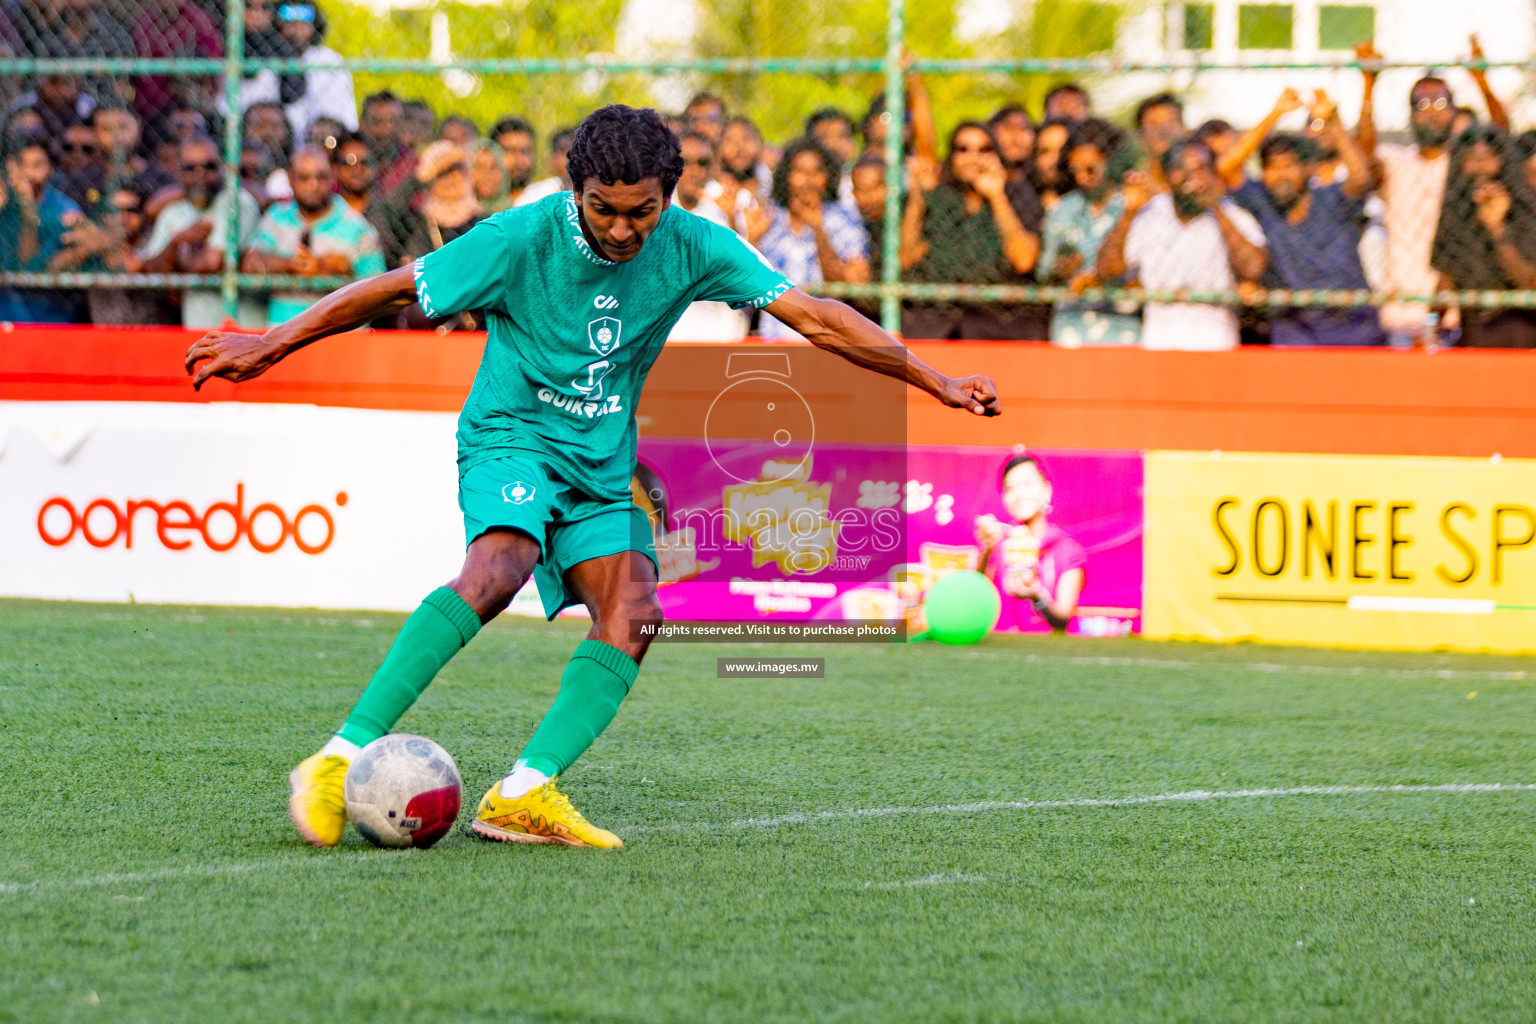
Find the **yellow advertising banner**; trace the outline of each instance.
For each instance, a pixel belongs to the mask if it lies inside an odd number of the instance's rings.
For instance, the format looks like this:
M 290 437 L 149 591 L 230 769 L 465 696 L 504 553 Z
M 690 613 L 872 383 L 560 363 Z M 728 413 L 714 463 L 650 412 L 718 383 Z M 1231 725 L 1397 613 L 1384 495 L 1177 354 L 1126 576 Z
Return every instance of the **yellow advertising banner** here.
M 1144 635 L 1154 638 L 1240 639 L 1366 648 L 1437 649 L 1536 653 L 1536 460 L 1371 456 L 1298 455 L 1153 451 L 1147 454 Z

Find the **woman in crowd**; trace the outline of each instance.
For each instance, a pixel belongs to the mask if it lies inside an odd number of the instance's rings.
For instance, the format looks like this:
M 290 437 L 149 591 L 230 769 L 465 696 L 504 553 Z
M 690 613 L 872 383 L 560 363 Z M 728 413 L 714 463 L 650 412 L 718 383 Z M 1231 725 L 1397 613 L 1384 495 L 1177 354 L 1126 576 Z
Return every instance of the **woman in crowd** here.
M 1078 542 L 1048 521 L 1053 487 L 1036 457 L 1022 454 L 1011 457 L 1002 468 L 1000 497 L 1012 523 L 1005 522 L 990 514 L 976 517 L 976 537 L 982 548 L 979 567 L 993 579 L 1005 597 L 998 629 L 1029 629 L 1037 615 L 1053 630 L 1065 630 L 1077 611 L 1087 564 L 1086 552 Z
M 1516 145 L 1503 130 L 1491 125 L 1474 125 L 1456 138 L 1450 154 L 1445 194 L 1430 261 L 1449 288 L 1456 290 L 1536 289 L 1536 196 L 1529 187 Z M 1536 309 L 1461 309 L 1462 346 L 1501 348 L 1536 348 Z
M 1042 278 L 1053 284 L 1068 285 L 1075 293 L 1100 285 L 1094 272 L 1100 245 L 1124 213 L 1125 202 L 1121 181 L 1132 171 L 1133 157 L 1125 132 L 1105 121 L 1091 118 L 1075 125 L 1062 152 L 1066 176 L 1073 186 L 1046 215 L 1040 267 Z M 1139 342 L 1141 321 L 1134 305 L 1120 312 L 1110 305 L 1063 301 L 1057 304 L 1051 319 L 1050 340 L 1067 348 L 1087 345 L 1135 345 Z
M 396 212 L 403 251 L 410 260 L 437 249 L 466 233 L 486 215 L 471 183 L 468 158 L 463 148 L 445 140 L 439 140 L 426 147 L 412 176 L 396 190 L 390 204 Z M 431 325 L 417 304 L 401 314 L 401 326 L 420 329 Z M 462 314 L 438 327 L 442 329 L 478 329 L 483 325 L 475 314 Z
M 1073 125 L 1065 120 L 1053 119 L 1044 122 L 1040 127 L 1035 138 L 1031 179 L 1043 208 L 1047 212 L 1054 208 L 1061 196 L 1070 191 L 1073 186 L 1065 167 L 1064 153 Z
M 797 285 L 819 284 L 825 281 L 867 283 L 870 279 L 867 235 L 857 215 L 838 203 L 839 167 L 835 157 L 814 137 L 801 137 L 788 145 L 773 172 L 769 204 L 748 206 L 745 215 L 748 237 L 773 267 Z M 759 331 L 765 337 L 790 337 L 794 335 L 770 316 L 763 314 Z
M 959 125 L 951 134 L 948 157 L 940 173 L 921 160 L 911 163 L 912 188 L 902 223 L 901 264 L 911 280 L 922 282 L 1030 283 L 1040 250 L 1041 206 L 1034 189 L 1025 181 L 1009 181 L 990 128 L 970 120 Z M 1048 330 L 1049 306 L 1010 304 L 966 305 L 913 303 L 904 317 L 905 334 L 914 338 L 953 339 L 1045 339 Z
M 479 139 L 470 146 L 470 177 L 475 197 L 487 215 L 509 208 L 512 204 L 511 184 L 499 145 L 489 139 Z

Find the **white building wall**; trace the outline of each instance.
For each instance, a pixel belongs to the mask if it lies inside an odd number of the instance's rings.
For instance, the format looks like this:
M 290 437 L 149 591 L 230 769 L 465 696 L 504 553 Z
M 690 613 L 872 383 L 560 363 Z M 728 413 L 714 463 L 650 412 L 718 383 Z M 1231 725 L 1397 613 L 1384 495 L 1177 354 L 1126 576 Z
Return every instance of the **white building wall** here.
M 1536 52 L 1536 4 L 1529 0 L 1478 0 L 1454 4 L 1438 0 L 1377 0 L 1375 20 L 1377 49 L 1390 61 L 1409 61 L 1421 66 L 1383 72 L 1376 91 L 1376 124 L 1383 132 L 1407 129 L 1407 92 L 1426 67 L 1468 56 L 1468 35 L 1477 32 L 1489 61 L 1523 61 Z M 1191 126 L 1217 116 L 1242 128 L 1261 120 L 1286 85 L 1307 93 L 1321 87 L 1337 102 L 1348 125 L 1359 117 L 1362 78 L 1356 70 L 1254 70 L 1124 74 L 1094 89 L 1102 109 L 1116 110 L 1160 89 L 1171 89 L 1186 99 L 1186 121 Z M 1126 61 L 1165 63 L 1316 62 L 1353 59 L 1352 52 L 1318 49 L 1319 0 L 1295 0 L 1292 51 L 1239 50 L 1238 46 L 1238 0 L 1216 0 L 1211 51 L 1182 51 L 1182 3 L 1153 3 L 1122 20 L 1116 54 Z M 1509 109 L 1516 128 L 1536 126 L 1536 107 L 1531 101 L 1528 76 L 1517 69 L 1495 69 L 1489 73 L 1490 84 Z M 1457 67 L 1443 70 L 1458 102 L 1483 112 L 1483 103 L 1469 75 Z M 1282 128 L 1299 128 L 1304 114 L 1298 113 Z

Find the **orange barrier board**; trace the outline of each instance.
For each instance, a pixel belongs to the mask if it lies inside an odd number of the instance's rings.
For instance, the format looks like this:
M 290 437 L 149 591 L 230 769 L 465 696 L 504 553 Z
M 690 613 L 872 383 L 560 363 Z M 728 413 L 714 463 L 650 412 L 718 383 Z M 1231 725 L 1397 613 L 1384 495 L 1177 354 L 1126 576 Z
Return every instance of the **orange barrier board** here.
M 1536 457 L 1536 354 L 1511 351 L 1241 350 L 1217 354 L 1107 349 L 1064 350 L 1040 343 L 911 343 L 916 353 L 948 373 L 986 372 L 998 380 L 1006 415 L 990 421 L 948 410 L 915 390 L 907 398 L 907 437 L 915 443 L 1122 449 L 1162 449 Z M 387 409 L 455 411 L 467 395 L 484 343 L 483 335 L 364 331 L 326 340 L 294 356 L 258 380 L 238 385 L 216 380 L 193 394 L 181 369 L 183 354 L 197 334 L 169 328 L 27 328 L 0 333 L 0 400 L 219 401 L 278 402 Z

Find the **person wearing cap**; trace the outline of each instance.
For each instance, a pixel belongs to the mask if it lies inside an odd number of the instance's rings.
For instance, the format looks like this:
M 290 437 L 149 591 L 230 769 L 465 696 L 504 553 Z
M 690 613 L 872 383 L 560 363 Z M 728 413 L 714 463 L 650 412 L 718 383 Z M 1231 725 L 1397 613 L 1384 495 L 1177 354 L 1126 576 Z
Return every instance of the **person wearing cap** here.
M 338 66 L 343 58 L 334 50 L 322 45 L 327 26 L 325 16 L 312 2 L 281 3 L 277 11 L 279 30 L 293 51 L 308 68 L 305 74 L 306 86 L 304 94 L 285 106 L 295 138 L 305 138 L 310 123 L 321 117 L 336 119 L 349 130 L 356 130 L 359 125 L 352 74 Z

